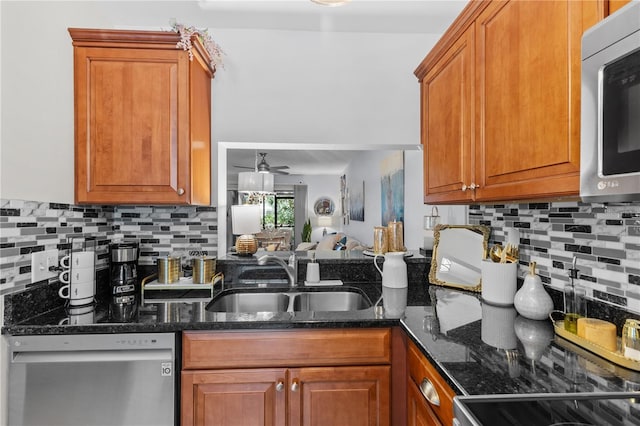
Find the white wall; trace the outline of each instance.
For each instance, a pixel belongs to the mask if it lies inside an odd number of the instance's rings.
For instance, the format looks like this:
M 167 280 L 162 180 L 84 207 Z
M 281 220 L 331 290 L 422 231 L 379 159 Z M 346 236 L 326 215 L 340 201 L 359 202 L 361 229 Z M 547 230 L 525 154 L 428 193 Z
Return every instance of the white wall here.
M 390 34 L 342 33 L 211 28 L 212 32 L 227 53 L 225 69 L 218 70 L 213 83 L 213 140 L 299 143 L 370 144 L 419 144 L 419 86 L 412 72 L 439 36 L 426 34 Z M 2 114 L 0 176 L 0 197 L 73 203 L 73 59 L 68 27 L 142 27 L 156 30 L 167 26 L 172 19 L 202 27 L 206 27 L 206 14 L 191 2 L 69 2 L 53 1 L 33 2 L 1 1 Z
M 382 160 L 390 155 L 392 151 L 367 151 L 361 156 L 351 162 L 346 172 L 349 187 L 364 180 L 365 190 L 365 222 L 352 221 L 344 228 L 345 232 L 369 246 L 373 244 L 373 226 L 381 226 L 381 177 L 380 164 Z M 432 207 L 423 204 L 423 160 L 422 151 L 405 151 L 404 160 L 405 186 L 404 205 L 404 240 L 406 248 L 416 250 L 423 246 L 423 216 L 431 214 Z M 442 224 L 465 224 L 467 216 L 467 206 L 438 206 Z

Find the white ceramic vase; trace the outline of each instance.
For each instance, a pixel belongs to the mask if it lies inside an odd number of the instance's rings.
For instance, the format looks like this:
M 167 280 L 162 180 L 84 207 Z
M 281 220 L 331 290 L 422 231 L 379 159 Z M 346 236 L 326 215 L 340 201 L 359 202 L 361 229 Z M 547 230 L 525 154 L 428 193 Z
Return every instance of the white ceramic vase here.
M 547 319 L 553 308 L 553 301 L 545 289 L 539 276 L 535 274 L 535 262 L 531 262 L 529 274 L 525 278 L 523 286 L 516 292 L 514 300 L 514 306 L 519 314 L 528 319 L 539 320 Z
M 382 276 L 382 289 L 383 305 L 386 318 L 401 318 L 404 314 L 407 304 L 408 283 L 407 266 L 404 260 L 404 252 L 387 252 L 384 256 L 383 271 L 377 264 L 377 259 L 379 255 L 374 256 L 374 265 Z

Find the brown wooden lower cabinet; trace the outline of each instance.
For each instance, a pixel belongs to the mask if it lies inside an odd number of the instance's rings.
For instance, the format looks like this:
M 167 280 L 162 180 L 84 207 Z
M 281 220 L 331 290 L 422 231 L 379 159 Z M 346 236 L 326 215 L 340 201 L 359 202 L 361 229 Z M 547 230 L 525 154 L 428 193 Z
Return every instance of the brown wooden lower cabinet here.
M 391 425 L 391 384 L 390 329 L 366 329 L 362 330 L 296 330 L 257 332 L 184 332 L 183 337 L 183 366 L 181 388 L 181 424 L 214 426 L 246 425 L 319 426 L 323 425 L 386 426 Z M 312 341 L 321 344 L 317 353 L 308 350 L 313 346 Z M 333 351 L 336 355 L 335 360 L 326 355 Z M 229 368 L 235 358 L 237 365 Z M 267 365 L 260 366 L 261 359 Z
M 185 371 L 182 375 L 182 425 L 226 426 L 235 425 L 332 425 L 373 426 L 389 424 L 389 390 L 390 366 L 364 366 L 360 367 L 329 367 L 286 369 L 264 369 L 205 371 Z
M 284 383 L 287 371 L 283 369 L 252 369 L 250 370 L 186 371 L 182 373 L 181 413 L 182 425 L 194 425 L 223 426 L 244 424 L 269 426 L 284 425 L 286 416 L 285 410 L 286 394 L 284 390 Z
M 453 402 L 454 392 L 416 346 L 413 342 L 409 341 L 407 349 L 408 386 L 407 407 L 408 426 L 427 425 L 451 425 L 453 421 Z M 424 391 L 419 390 L 422 384 Z
M 417 385 L 410 378 L 407 382 L 407 404 L 408 426 L 430 426 L 434 425 L 439 426 L 443 425 L 420 391 Z
M 291 370 L 290 403 L 290 425 L 316 426 L 325 425 L 375 426 L 389 424 L 390 412 L 390 366 L 360 366 L 356 367 L 336 367 L 304 368 Z

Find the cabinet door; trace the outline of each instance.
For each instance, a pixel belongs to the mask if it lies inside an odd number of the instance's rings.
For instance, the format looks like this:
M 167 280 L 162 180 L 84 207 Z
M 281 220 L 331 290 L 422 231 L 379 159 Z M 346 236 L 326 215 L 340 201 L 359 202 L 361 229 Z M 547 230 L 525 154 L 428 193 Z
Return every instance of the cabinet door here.
M 409 342 L 407 350 L 408 384 L 413 385 L 408 387 L 408 392 L 414 394 L 414 399 L 420 399 L 423 404 L 427 405 L 428 411 L 421 410 L 418 417 L 422 418 L 436 416 L 442 424 L 448 425 L 452 424 L 453 418 L 453 400 L 455 393 L 437 371 L 420 351 L 413 342 Z M 418 388 L 423 386 L 427 395 L 432 399 L 430 403 Z M 421 405 L 416 405 L 417 410 Z
M 181 393 L 181 425 L 186 426 L 196 425 L 201 426 L 223 426 L 244 425 L 267 426 L 285 425 L 286 393 L 285 385 L 286 381 L 286 369 L 252 369 L 250 370 L 227 370 L 211 371 L 199 370 L 182 372 Z
M 424 203 L 434 203 L 467 201 L 473 199 L 473 190 L 463 191 L 461 188 L 472 185 L 473 167 L 472 135 L 473 100 L 473 77 L 474 69 L 473 60 L 474 34 L 472 25 L 451 47 L 426 75 L 421 82 L 421 100 L 422 112 L 421 126 L 424 161 Z
M 358 367 L 330 367 L 290 369 L 290 425 L 312 426 L 331 425 L 370 426 L 386 426 L 390 424 L 390 366 L 360 366 Z
M 409 378 L 407 385 L 407 404 L 408 426 L 442 426 L 442 424 L 423 396 L 420 392 L 416 384 Z
M 477 92 L 476 129 L 476 179 L 480 185 L 475 197 L 481 201 L 514 199 L 532 197 L 577 195 L 579 191 L 580 109 L 580 46 L 582 31 L 598 21 L 598 5 L 596 1 L 534 1 L 512 0 L 491 3 L 476 19 L 476 88 Z
M 186 195 L 188 203 L 195 205 L 210 205 L 211 201 L 211 112 L 211 77 L 205 65 L 199 66 L 195 64 L 196 58 L 190 65 L 190 76 L 189 80 L 190 100 L 189 125 L 190 133 L 189 138 L 190 144 L 190 180 L 189 184 L 190 190 Z
M 190 190 L 189 167 L 190 156 L 189 135 L 189 59 L 186 52 L 167 50 L 77 47 L 75 51 L 76 133 L 76 203 L 162 203 L 183 204 L 188 201 L 184 195 Z

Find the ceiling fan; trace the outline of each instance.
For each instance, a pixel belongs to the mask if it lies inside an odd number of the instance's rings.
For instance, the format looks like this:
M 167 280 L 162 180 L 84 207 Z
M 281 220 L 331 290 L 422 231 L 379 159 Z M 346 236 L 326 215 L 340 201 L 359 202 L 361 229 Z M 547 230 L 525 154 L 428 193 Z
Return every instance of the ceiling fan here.
M 289 173 L 283 170 L 290 167 L 285 165 L 281 166 L 270 166 L 266 161 L 266 157 L 267 153 L 258 153 L 261 157 L 260 161 L 258 161 L 258 157 L 256 154 L 256 165 L 253 167 L 234 165 L 234 167 L 242 169 L 248 169 L 253 170 L 260 173 L 270 173 L 275 174 L 288 175 Z

